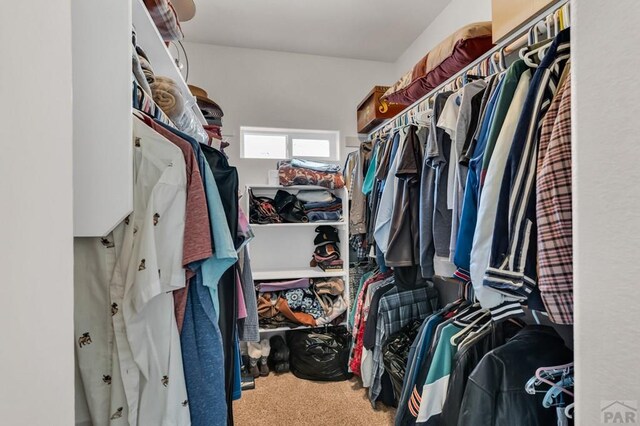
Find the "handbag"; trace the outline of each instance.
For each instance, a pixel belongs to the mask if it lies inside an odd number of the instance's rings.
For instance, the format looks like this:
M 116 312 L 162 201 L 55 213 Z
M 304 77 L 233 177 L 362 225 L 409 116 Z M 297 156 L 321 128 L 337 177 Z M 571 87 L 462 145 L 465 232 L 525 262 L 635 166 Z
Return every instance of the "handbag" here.
M 249 189 L 250 215 L 250 223 L 261 224 L 282 223 L 282 219 L 278 214 L 276 210 L 274 200 L 268 197 L 256 197 L 251 189 Z
M 315 291 L 318 296 L 327 295 L 335 296 L 342 295 L 345 289 L 344 280 L 336 277 L 324 280 L 317 279 L 312 281 L 314 291 Z
M 290 223 L 307 223 L 309 220 L 305 213 L 303 203 L 294 195 L 282 190 L 278 190 L 274 199 L 275 206 L 277 212 L 284 221 Z

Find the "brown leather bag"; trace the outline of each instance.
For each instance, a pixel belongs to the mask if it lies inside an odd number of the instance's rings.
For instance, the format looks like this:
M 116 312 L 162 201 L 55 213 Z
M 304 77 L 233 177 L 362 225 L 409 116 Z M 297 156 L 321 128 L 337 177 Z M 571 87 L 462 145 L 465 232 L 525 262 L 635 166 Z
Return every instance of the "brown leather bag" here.
M 276 308 L 288 319 L 296 323 L 313 327 L 317 326 L 316 325 L 316 321 L 314 317 L 308 314 L 301 312 L 293 312 L 288 305 L 287 301 L 284 297 L 279 297 L 276 303 Z

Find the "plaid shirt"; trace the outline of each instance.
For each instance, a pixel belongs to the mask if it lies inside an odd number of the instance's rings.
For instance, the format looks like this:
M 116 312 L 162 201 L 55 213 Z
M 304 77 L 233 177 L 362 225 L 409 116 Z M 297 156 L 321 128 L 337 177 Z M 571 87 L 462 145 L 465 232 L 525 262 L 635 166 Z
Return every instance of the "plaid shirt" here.
M 536 207 L 538 231 L 537 245 L 538 249 L 538 284 L 542 298 L 550 318 L 553 322 L 561 324 L 573 324 L 572 216 L 571 123 L 571 82 L 569 76 L 557 93 L 542 126 L 538 160 L 538 179 L 536 191 L 537 201 Z
M 432 299 L 435 292 L 430 286 L 402 292 L 395 288 L 386 293 L 380 300 L 378 310 L 378 320 L 376 326 L 376 339 L 373 351 L 373 376 L 372 385 L 369 390 L 370 401 L 375 407 L 375 402 L 381 391 L 381 381 L 384 368 L 382 357 L 382 346 L 390 335 L 398 331 L 405 325 L 413 320 L 425 318 L 433 312 Z

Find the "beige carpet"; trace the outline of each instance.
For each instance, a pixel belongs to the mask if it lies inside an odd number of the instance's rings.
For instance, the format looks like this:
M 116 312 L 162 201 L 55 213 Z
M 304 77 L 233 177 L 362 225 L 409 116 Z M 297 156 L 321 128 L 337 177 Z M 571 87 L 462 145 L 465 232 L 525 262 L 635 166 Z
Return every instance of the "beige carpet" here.
M 278 425 L 333 426 L 385 426 L 393 424 L 395 409 L 379 404 L 377 411 L 372 408 L 367 396 L 367 390 L 363 388 L 357 379 L 339 382 L 317 382 L 299 379 L 290 373 L 278 375 L 272 373 L 268 377 L 256 379 L 256 388 L 242 392 L 242 398 L 234 403 L 234 423 L 238 426 L 274 426 Z

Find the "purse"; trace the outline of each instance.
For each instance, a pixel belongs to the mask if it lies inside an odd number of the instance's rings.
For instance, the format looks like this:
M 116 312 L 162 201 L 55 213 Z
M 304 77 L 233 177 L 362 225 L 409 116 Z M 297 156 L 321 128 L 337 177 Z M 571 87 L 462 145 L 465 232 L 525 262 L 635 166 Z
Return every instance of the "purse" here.
M 282 190 L 278 190 L 274 199 L 275 206 L 277 212 L 284 221 L 290 223 L 307 223 L 309 220 L 305 213 L 303 203 L 294 195 Z
M 268 197 L 257 197 L 254 195 L 252 190 L 249 190 L 250 214 L 250 223 L 261 224 L 282 223 L 282 219 L 278 214 L 276 210 L 274 200 Z
M 336 296 L 342 295 L 345 289 L 344 280 L 336 277 L 324 280 L 317 279 L 312 281 L 313 288 L 317 296 L 327 295 Z

